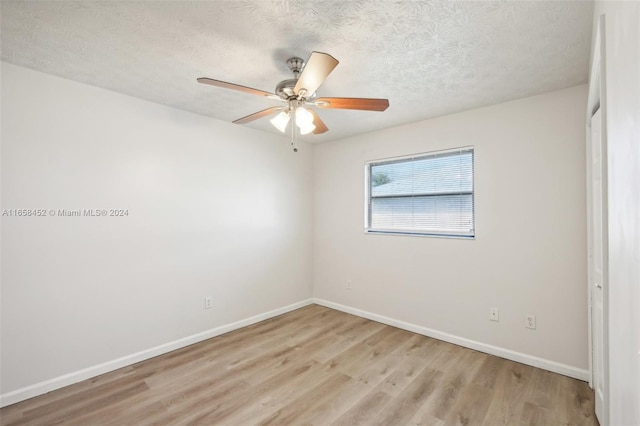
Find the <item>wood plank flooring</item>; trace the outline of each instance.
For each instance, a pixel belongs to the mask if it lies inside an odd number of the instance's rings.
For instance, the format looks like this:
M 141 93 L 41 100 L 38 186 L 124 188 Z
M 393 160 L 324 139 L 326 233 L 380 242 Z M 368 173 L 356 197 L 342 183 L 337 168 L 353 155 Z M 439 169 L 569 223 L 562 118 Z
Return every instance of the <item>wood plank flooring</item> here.
M 152 424 L 265 425 L 596 425 L 593 394 L 585 382 L 454 345 L 316 305 L 311 305 L 278 317 L 1 409 L 0 425 L 148 425 Z

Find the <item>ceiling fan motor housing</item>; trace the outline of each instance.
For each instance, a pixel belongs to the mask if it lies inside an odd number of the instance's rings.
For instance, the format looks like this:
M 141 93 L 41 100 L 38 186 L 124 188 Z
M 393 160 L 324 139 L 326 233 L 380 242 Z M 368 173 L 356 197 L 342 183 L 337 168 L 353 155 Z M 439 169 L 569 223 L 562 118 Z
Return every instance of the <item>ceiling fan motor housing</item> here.
M 275 93 L 281 98 L 285 100 L 290 100 L 298 98 L 294 90 L 301 72 L 305 64 L 304 60 L 298 57 L 293 57 L 287 60 L 287 65 L 290 71 L 294 73 L 294 78 L 281 81 L 276 85 Z M 317 97 L 315 92 L 309 96 L 304 96 L 304 100 L 312 101 Z
M 298 79 L 288 79 L 282 81 L 278 83 L 276 87 L 275 92 L 280 98 L 287 100 L 291 98 L 295 98 L 296 96 L 294 89 Z

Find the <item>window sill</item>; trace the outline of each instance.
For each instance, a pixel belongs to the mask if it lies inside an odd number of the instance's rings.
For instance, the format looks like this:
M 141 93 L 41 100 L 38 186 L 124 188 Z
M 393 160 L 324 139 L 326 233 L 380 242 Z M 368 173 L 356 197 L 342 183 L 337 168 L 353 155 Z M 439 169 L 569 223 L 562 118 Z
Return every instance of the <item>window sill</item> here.
M 441 238 L 452 239 L 471 240 L 475 240 L 475 235 L 467 235 L 445 234 L 437 234 L 423 233 L 413 232 L 391 231 L 381 231 L 364 229 L 364 234 L 375 235 L 386 235 L 399 236 L 418 237 Z

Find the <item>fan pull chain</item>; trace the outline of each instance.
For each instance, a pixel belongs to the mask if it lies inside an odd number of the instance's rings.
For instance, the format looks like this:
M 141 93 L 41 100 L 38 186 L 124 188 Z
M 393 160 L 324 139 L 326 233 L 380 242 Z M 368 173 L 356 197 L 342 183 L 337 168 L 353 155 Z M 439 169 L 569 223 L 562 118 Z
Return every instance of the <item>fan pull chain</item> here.
M 297 134 L 296 127 L 295 123 L 291 123 L 291 145 L 293 148 L 293 152 L 298 152 L 297 143 Z M 294 111 L 294 118 L 295 116 L 295 109 Z

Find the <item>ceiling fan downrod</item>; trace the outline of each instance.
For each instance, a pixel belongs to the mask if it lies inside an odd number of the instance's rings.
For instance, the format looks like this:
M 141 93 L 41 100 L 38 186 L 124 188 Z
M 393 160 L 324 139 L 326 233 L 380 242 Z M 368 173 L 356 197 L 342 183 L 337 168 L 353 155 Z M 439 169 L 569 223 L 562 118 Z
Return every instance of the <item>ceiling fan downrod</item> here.
M 292 57 L 287 60 L 287 65 L 291 72 L 293 73 L 296 80 L 299 78 L 299 75 L 305 63 L 304 60 L 298 57 Z

